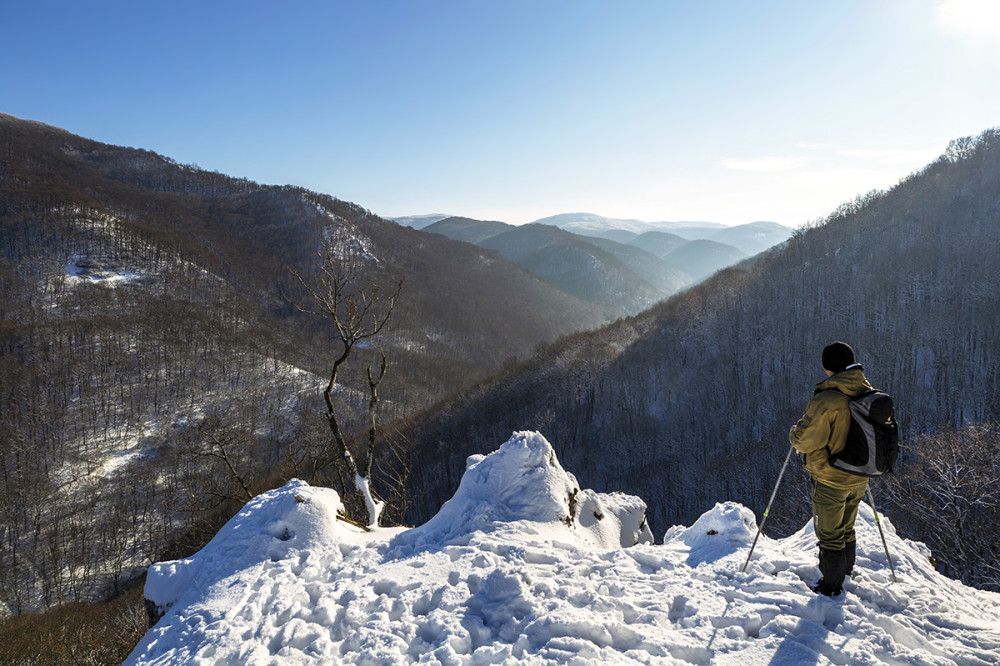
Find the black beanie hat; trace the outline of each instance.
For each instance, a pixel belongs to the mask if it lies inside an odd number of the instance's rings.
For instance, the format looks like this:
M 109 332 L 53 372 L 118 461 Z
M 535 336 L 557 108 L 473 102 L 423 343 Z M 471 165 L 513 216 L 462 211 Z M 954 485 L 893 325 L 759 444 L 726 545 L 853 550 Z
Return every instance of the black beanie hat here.
M 822 353 L 822 362 L 824 368 L 835 373 L 840 372 L 856 362 L 854 351 L 846 342 L 836 341 L 826 346 Z

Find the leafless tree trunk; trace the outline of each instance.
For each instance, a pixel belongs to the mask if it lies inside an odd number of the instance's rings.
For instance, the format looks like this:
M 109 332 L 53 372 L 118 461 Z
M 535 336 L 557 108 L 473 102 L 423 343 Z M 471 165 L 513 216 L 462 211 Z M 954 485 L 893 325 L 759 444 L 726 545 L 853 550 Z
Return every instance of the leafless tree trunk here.
M 308 295 L 308 305 L 288 299 L 298 310 L 324 318 L 333 324 L 340 353 L 333 362 L 329 380 L 323 394 L 326 407 L 326 417 L 334 442 L 326 448 L 313 462 L 313 477 L 336 460 L 342 461 L 353 481 L 355 488 L 363 497 L 368 515 L 367 525 L 376 526 L 383 503 L 373 496 L 369 483 L 377 436 L 375 410 L 378 399 L 377 388 L 386 372 L 386 356 L 381 351 L 381 366 L 377 376 L 368 368 L 369 402 L 369 427 L 367 448 L 360 468 L 351 451 L 338 418 L 333 394 L 338 382 L 338 374 L 358 344 L 378 337 L 388 324 L 402 287 L 401 281 L 386 278 L 371 280 L 366 275 L 366 263 L 375 262 L 327 240 L 318 254 L 321 261 L 318 277 L 310 281 L 294 270 L 290 271 Z

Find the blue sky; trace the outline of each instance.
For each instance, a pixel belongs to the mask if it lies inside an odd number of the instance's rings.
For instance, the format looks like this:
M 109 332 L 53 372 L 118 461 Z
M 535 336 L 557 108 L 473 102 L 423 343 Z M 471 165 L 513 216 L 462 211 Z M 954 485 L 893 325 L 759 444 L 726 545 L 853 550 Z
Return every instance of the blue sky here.
M 939 156 L 950 140 L 1000 125 L 1000 3 L 995 0 L 673 1 L 505 0 L 400 0 L 271 2 L 206 0 L 82 2 L 0 0 L 0 112 L 47 123 L 99 141 L 150 149 L 180 161 L 265 183 L 299 185 L 360 204 L 384 216 L 442 212 L 517 223 L 576 210 L 646 220 L 709 220 L 732 224 L 766 219 L 793 226 L 824 216 L 858 194 L 887 187 Z

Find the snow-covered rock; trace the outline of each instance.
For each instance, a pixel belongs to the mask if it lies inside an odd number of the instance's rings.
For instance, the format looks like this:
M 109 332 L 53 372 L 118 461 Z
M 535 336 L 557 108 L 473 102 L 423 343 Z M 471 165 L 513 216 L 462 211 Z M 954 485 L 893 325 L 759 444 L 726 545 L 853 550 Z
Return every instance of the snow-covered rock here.
M 740 571 L 757 528 L 752 512 L 734 503 L 717 504 L 690 527 L 671 527 L 660 546 L 644 543 L 623 549 L 646 535 L 640 499 L 579 489 L 574 477 L 562 469 L 548 442 L 538 433 L 517 433 L 494 453 L 471 458 L 457 493 L 430 522 L 416 528 L 364 532 L 335 518 L 340 506 L 336 493 L 295 481 L 253 500 L 200 552 L 190 559 L 152 567 L 145 594 L 167 612 L 127 659 L 128 664 L 319 664 L 323 663 L 544 664 L 586 663 L 637 664 L 990 664 L 1000 655 L 1000 595 L 971 589 L 936 573 L 924 546 L 899 538 L 889 520 L 882 520 L 899 582 L 893 583 L 871 509 L 863 505 L 857 522 L 858 554 L 855 577 L 845 583 L 846 594 L 834 599 L 816 596 L 807 586 L 819 577 L 811 522 L 790 538 L 775 540 L 761 536 L 746 574 Z
M 350 536 L 337 520 L 337 515 L 343 508 L 337 493 L 331 489 L 310 486 L 302 480 L 292 480 L 280 489 L 261 494 L 246 504 L 203 549 L 190 558 L 154 564 L 148 570 L 144 593 L 148 605 L 160 614 L 176 604 L 202 601 L 213 588 L 232 588 L 235 582 L 269 569 L 273 563 L 285 561 L 299 553 L 308 553 L 320 550 L 338 554 L 335 546 Z M 228 595 L 222 593 L 223 603 L 228 603 Z
M 600 493 L 584 488 L 576 495 L 575 502 L 574 523 L 583 538 L 590 540 L 596 545 L 606 548 L 625 548 L 644 543 L 652 544 L 654 540 L 652 533 L 645 519 L 646 504 L 640 498 L 619 492 L 610 494 Z
M 547 526 L 550 530 L 564 524 L 576 537 L 602 547 L 614 548 L 631 546 L 641 542 L 652 543 L 652 535 L 645 523 L 645 504 L 641 499 L 623 494 L 609 495 L 581 489 L 575 477 L 562 468 L 551 445 L 541 434 L 533 432 L 517 432 L 493 454 L 470 456 L 457 492 L 429 522 L 395 538 L 394 545 L 397 549 L 411 549 L 432 544 L 446 544 L 467 540 L 475 532 L 492 532 L 520 522 Z
M 713 509 L 705 513 L 690 527 L 673 526 L 664 536 L 664 544 L 669 546 L 675 541 L 689 549 L 688 563 L 694 565 L 701 562 L 718 560 L 739 550 L 749 548 L 757 529 L 755 518 L 752 511 L 734 502 L 718 503 Z

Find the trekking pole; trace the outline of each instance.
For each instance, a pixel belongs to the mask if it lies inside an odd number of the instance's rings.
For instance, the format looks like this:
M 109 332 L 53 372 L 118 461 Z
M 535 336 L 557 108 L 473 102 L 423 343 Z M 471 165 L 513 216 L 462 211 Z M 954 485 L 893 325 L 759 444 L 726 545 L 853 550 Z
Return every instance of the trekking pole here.
M 892 576 L 893 582 L 898 582 L 895 573 L 893 565 L 879 517 L 875 506 L 870 487 L 868 487 L 867 492 L 868 498 L 871 505 L 886 554 Z
M 757 532 L 746 561 L 740 571 L 745 572 L 761 532 L 769 514 L 769 511 L 774 500 L 780 483 L 791 456 L 794 447 L 790 446 L 788 453 L 785 459 L 769 501 L 763 515 L 763 518 Z

